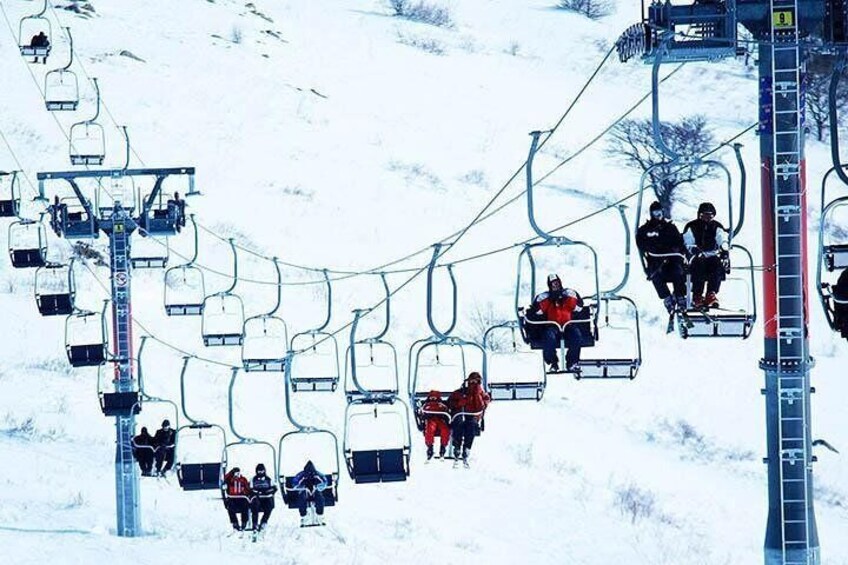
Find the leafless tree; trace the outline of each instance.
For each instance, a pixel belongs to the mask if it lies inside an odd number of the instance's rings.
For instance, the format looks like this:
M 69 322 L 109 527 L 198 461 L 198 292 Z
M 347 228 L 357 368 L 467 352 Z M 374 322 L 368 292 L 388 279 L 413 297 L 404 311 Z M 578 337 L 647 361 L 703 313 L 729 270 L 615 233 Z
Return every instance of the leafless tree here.
M 713 176 L 712 168 L 706 165 L 694 164 L 672 164 L 670 159 L 655 145 L 651 119 L 636 120 L 628 119 L 619 123 L 613 130 L 606 151 L 607 155 L 642 173 L 649 171 L 650 181 L 656 196 L 666 213 L 670 213 L 676 189 L 680 186 Z M 684 118 L 676 123 L 663 122 L 660 127 L 663 140 L 670 149 L 684 156 L 698 156 L 706 152 L 713 143 L 713 135 L 709 130 L 704 117 L 696 115 Z

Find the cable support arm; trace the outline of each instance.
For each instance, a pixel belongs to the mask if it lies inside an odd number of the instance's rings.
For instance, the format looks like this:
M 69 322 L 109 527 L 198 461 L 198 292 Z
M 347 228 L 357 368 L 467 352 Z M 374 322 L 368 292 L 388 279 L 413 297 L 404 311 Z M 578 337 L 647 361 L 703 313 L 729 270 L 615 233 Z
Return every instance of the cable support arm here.
M 435 336 L 440 339 L 446 339 L 455 328 L 457 321 L 457 286 L 451 263 L 447 267 L 452 289 L 452 314 L 450 323 L 445 331 L 440 331 L 436 326 L 433 314 L 433 276 L 437 261 L 441 254 L 442 244 L 435 244 L 433 247 L 433 254 L 430 262 L 427 268 L 427 321 L 428 325 Z

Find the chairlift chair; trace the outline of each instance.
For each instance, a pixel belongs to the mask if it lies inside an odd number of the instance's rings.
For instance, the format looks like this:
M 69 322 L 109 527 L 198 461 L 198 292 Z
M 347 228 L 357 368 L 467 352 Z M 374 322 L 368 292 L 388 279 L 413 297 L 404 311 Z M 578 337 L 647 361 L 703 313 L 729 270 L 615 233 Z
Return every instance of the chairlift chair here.
M 78 122 L 72 125 L 69 134 L 69 156 L 71 164 L 86 166 L 93 165 L 98 166 L 103 164 L 106 150 L 105 141 L 105 130 L 97 121 L 100 111 L 100 92 L 97 79 L 92 79 L 96 93 L 96 110 L 94 115 L 91 119 Z
M 17 217 L 20 213 L 20 189 L 18 176 L 18 171 L 14 171 L 8 172 L 4 171 L 0 171 L 0 217 Z
M 232 283 L 228 289 L 208 296 L 204 299 L 202 309 L 202 337 L 205 346 L 239 346 L 243 344 L 243 333 L 245 318 L 243 300 L 233 292 L 238 282 L 238 259 L 234 241 L 231 237 L 229 241 L 232 250 L 234 263 Z
M 198 255 L 198 231 L 194 214 L 190 214 L 190 218 L 193 229 L 194 244 L 192 256 L 186 264 L 169 268 L 164 274 L 164 302 L 166 314 L 170 316 L 202 316 L 204 300 L 206 296 L 204 276 L 203 271 L 194 265 Z
M 295 477 L 305 465 L 307 461 L 313 461 L 317 470 L 327 477 L 327 484 L 316 495 L 322 496 L 325 508 L 335 506 L 338 501 L 338 485 L 340 477 L 340 466 L 338 440 L 335 434 L 328 430 L 309 427 L 301 427 L 285 434 L 280 438 L 278 446 L 278 483 L 282 498 L 287 507 L 291 509 L 298 509 L 300 504 L 299 496 L 301 491 L 294 482 Z M 305 453 L 296 453 L 296 444 L 300 441 L 310 440 L 316 445 L 323 440 L 330 449 L 322 448 L 320 452 L 309 448 Z M 300 457 L 295 457 L 292 452 Z M 320 455 L 320 460 L 315 464 Z M 331 452 L 327 457 L 327 451 Z
M 75 292 L 75 283 L 73 267 L 73 259 L 69 264 L 51 263 L 37 269 L 35 276 L 35 297 L 39 312 L 43 316 L 69 315 L 74 312 Z
M 171 316 L 200 316 L 203 312 L 205 296 L 205 286 L 203 270 L 193 265 L 182 265 L 169 268 L 164 274 L 164 300 L 166 315 Z
M 69 362 L 74 367 L 98 366 L 106 363 L 107 355 L 106 322 L 105 316 L 106 304 L 101 312 L 78 310 L 66 318 L 65 331 L 66 350 Z
M 47 8 L 47 0 L 44 0 L 42 8 L 39 12 L 22 18 L 19 23 L 18 44 L 21 55 L 27 57 L 44 57 L 45 61 L 51 50 L 51 41 L 53 37 L 51 24 L 48 18 L 45 16 Z M 47 45 L 32 46 L 32 38 L 42 32 L 44 33 L 47 39 Z
M 409 349 L 408 360 L 408 393 L 418 429 L 423 430 L 424 423 L 420 411 L 430 391 L 435 385 L 439 386 L 443 401 L 447 399 L 452 389 L 462 384 L 469 374 L 466 352 L 474 350 L 480 354 L 480 368 L 484 389 L 488 389 L 486 370 L 486 350 L 480 344 L 450 335 L 456 326 L 458 307 L 458 288 L 452 264 L 446 265 L 451 287 L 451 317 L 446 329 L 437 328 L 434 316 L 434 275 L 437 261 L 441 254 L 442 244 L 435 244 L 427 272 L 426 319 L 432 335 L 414 342 Z M 432 362 L 422 361 L 423 354 L 432 350 Z M 425 372 L 430 373 L 425 380 Z
M 123 391 L 115 390 L 111 392 L 105 392 L 104 387 L 105 373 L 113 369 L 109 368 L 102 364 L 99 365 L 97 375 L 97 392 L 102 413 L 107 417 L 124 417 L 138 414 L 141 412 L 142 402 L 138 391 Z M 112 381 L 117 385 L 117 375 Z M 113 368 L 116 372 L 118 368 Z
M 848 196 L 842 196 L 829 200 L 827 194 L 827 182 L 832 173 L 836 172 L 838 177 L 845 185 L 846 176 L 843 164 L 834 164 L 823 177 L 821 189 L 821 215 L 819 223 L 818 240 L 818 253 L 816 273 L 816 285 L 821 305 L 828 323 L 832 330 L 840 332 L 841 328 L 837 321 L 837 306 L 842 306 L 847 302 L 842 298 L 834 296 L 834 280 L 825 280 L 824 272 L 834 274 L 848 268 L 848 242 L 834 237 L 828 233 L 835 223 L 834 213 L 841 208 L 848 207 Z M 833 142 L 838 149 L 838 138 Z M 833 160 L 838 160 L 836 155 Z
M 130 259 L 133 269 L 166 269 L 170 255 L 170 246 L 168 237 L 161 237 L 147 236 L 149 237 L 134 241 Z
M 50 71 L 45 75 L 44 84 L 44 94 L 46 109 L 50 111 L 75 111 L 79 103 L 79 85 L 77 75 L 69 69 L 73 63 L 73 38 L 69 28 L 65 27 L 69 40 L 69 62 L 64 66 Z
M 410 473 L 411 433 L 409 423 L 409 407 L 395 395 L 364 397 L 353 399 L 347 406 L 345 414 L 344 452 L 349 475 L 357 484 L 368 483 L 405 481 Z M 373 441 L 367 448 L 361 448 L 355 445 L 352 439 L 352 430 L 359 431 L 363 429 L 368 432 L 363 435 Z M 394 433 L 391 438 L 380 437 L 390 428 Z
M 242 362 L 245 372 L 265 372 L 269 371 L 280 372 L 284 370 L 288 345 L 288 328 L 286 322 L 280 317 L 276 315 L 281 305 L 282 277 L 278 261 L 276 256 L 273 260 L 277 275 L 276 296 L 276 303 L 268 312 L 246 319 L 243 328 L 244 339 L 242 346 Z
M 165 177 L 160 176 L 156 179 L 154 188 L 149 195 L 138 194 L 138 208 L 143 211 L 139 218 L 139 226 L 143 235 L 166 236 L 177 235 L 185 224 L 185 200 L 179 197 L 179 193 L 165 196 L 162 187 Z
M 230 442 L 224 447 L 222 473 L 226 474 L 230 469 L 241 465 L 246 478 L 253 469 L 253 464 L 259 463 L 266 464 L 270 457 L 270 463 L 274 472 L 268 474 L 269 478 L 279 477 L 277 464 L 278 462 L 276 448 L 268 442 L 245 436 L 238 432 L 234 424 L 234 413 L 235 409 L 234 394 L 235 383 L 239 373 L 239 368 L 233 368 L 228 391 L 228 418 L 230 430 L 236 441 Z M 222 483 L 221 490 L 224 503 L 226 507 L 231 499 L 244 499 L 250 505 L 250 498 L 244 495 L 229 495 L 226 485 Z M 252 455 L 247 459 L 252 465 L 245 465 L 245 451 L 249 451 Z M 260 452 L 264 452 L 265 458 L 255 454 Z M 274 497 L 273 493 L 265 496 Z M 237 464 L 233 464 L 234 460 Z
M 305 466 L 308 461 L 312 461 L 318 471 L 325 475 L 329 480 L 324 489 L 315 493 L 323 497 L 324 507 L 333 506 L 338 502 L 338 487 L 340 476 L 339 446 L 337 436 L 328 430 L 302 424 L 293 415 L 291 406 L 292 390 L 290 383 L 293 352 L 289 352 L 286 359 L 284 373 L 285 413 L 294 430 L 286 433 L 280 438 L 278 445 L 278 475 L 279 489 L 284 502 L 290 508 L 299 508 L 300 489 L 294 482 L 295 477 Z
M 323 323 L 316 328 L 297 333 L 292 337 L 290 346 L 291 350 L 299 353 L 292 360 L 293 365 L 290 383 L 294 392 L 335 392 L 340 378 L 340 367 L 338 342 L 334 334 L 324 331 L 329 325 L 332 315 L 332 287 L 328 272 L 324 270 L 323 275 L 327 291 L 327 306 L 326 313 Z
M 210 457 L 194 460 L 185 455 L 192 441 L 197 441 L 221 447 L 218 453 L 223 453 L 226 445 L 226 435 L 224 430 L 221 426 L 201 421 L 196 421 L 180 427 L 177 431 L 175 468 L 179 484 L 184 491 L 213 490 L 219 489 L 222 482 L 226 462 L 222 457 L 214 460 Z
M 226 466 L 226 451 L 227 439 L 225 430 L 219 425 L 194 418 L 187 412 L 187 399 L 185 382 L 191 357 L 184 357 L 180 377 L 180 403 L 183 415 L 188 423 L 177 429 L 175 468 L 180 487 L 185 491 L 210 490 L 218 490 L 222 484 L 223 470 Z M 194 443 L 202 446 L 212 446 L 211 450 L 203 449 L 202 457 L 190 451 Z
M 39 220 L 20 219 L 10 224 L 8 231 L 9 252 L 12 266 L 16 268 L 29 268 L 46 266 L 47 260 L 47 234 L 44 224 Z
M 100 234 L 99 221 L 89 200 L 80 201 L 75 197 L 71 197 L 60 199 L 56 197 L 55 203 L 48 208 L 51 214 L 51 226 L 57 235 L 71 239 L 98 239 Z
M 523 346 L 519 322 L 512 320 L 489 327 L 483 335 L 483 345 L 486 350 L 487 376 L 487 388 L 492 400 L 541 400 L 545 391 L 547 380 L 544 364 L 537 354 Z M 507 332 L 507 341 L 505 345 L 498 342 L 497 334 Z
M 621 333 L 628 334 L 628 340 L 633 343 L 633 354 L 628 357 L 616 357 L 588 358 L 582 355 L 579 364 L 579 370 L 575 375 L 575 379 L 635 379 L 642 362 L 640 321 L 638 308 L 633 300 L 623 295 L 602 293 L 600 302 L 595 306 L 604 312 L 604 325 L 599 327 L 597 333 L 599 342 L 603 339 L 609 339 L 611 332 L 615 331 Z M 610 305 L 617 302 L 625 303 L 630 314 L 626 316 L 629 325 L 619 325 L 610 322 Z
M 398 358 L 396 347 L 384 339 L 389 330 L 391 319 L 391 302 L 392 296 L 384 273 L 380 273 L 381 280 L 385 295 L 383 306 L 385 313 L 382 326 L 378 333 L 365 338 L 357 338 L 353 328 L 350 342 L 345 350 L 345 394 L 348 401 L 362 394 L 354 381 L 354 372 L 358 383 L 372 393 L 387 395 L 398 395 L 400 386 L 399 381 Z M 362 312 L 360 311 L 356 318 L 357 325 Z M 352 364 L 353 359 L 358 363 L 355 369 Z M 362 376 L 367 372 L 367 377 Z

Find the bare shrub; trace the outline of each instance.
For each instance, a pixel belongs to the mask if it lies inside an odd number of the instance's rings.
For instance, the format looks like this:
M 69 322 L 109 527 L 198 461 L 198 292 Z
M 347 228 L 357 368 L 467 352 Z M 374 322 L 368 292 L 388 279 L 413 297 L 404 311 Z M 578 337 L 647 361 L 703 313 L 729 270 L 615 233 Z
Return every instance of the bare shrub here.
M 644 490 L 632 483 L 628 485 L 623 485 L 616 488 L 615 504 L 623 516 L 628 516 L 634 525 L 638 519 L 645 518 L 649 518 L 654 514 L 656 503 L 656 496 L 650 491 Z
M 558 8 L 575 12 L 594 20 L 610 15 L 614 9 L 614 3 L 610 0 L 559 0 L 557 6 Z
M 405 45 L 436 55 L 445 55 L 445 50 L 441 42 L 431 38 L 422 37 L 398 33 L 398 42 Z
M 413 1 L 411 0 L 389 0 L 389 5 L 393 12 L 394 16 L 403 18 L 412 21 L 431 25 L 439 27 L 450 28 L 454 25 L 448 8 L 434 4 L 429 3 L 424 0 Z

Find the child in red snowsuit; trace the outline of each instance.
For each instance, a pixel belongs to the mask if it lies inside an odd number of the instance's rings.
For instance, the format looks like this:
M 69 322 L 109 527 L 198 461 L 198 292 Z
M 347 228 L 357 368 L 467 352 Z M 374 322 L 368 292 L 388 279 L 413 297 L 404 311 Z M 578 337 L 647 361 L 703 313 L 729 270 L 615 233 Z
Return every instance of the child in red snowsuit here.
M 439 458 L 444 457 L 450 437 L 450 415 L 448 407 L 441 399 L 441 393 L 436 390 L 430 391 L 426 400 L 421 409 L 422 418 L 425 422 L 424 435 L 427 448 L 427 459 L 430 460 L 434 454 L 434 445 L 435 435 L 438 434 L 440 438 L 440 447 Z

